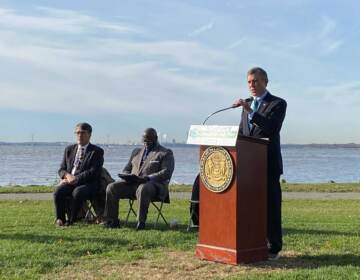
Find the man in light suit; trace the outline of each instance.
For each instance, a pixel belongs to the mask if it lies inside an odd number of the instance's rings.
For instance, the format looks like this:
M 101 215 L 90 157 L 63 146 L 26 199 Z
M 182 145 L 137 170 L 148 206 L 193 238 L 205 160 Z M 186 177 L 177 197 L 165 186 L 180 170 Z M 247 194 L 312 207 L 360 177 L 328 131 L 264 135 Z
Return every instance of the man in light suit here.
M 75 222 L 78 212 L 82 206 L 83 202 L 93 197 L 98 192 L 100 177 L 104 160 L 103 156 L 105 152 L 101 148 L 90 143 L 92 128 L 88 123 L 81 123 L 76 126 L 75 131 L 77 143 L 66 147 L 61 165 L 58 173 L 61 179 L 61 181 L 54 191 L 54 198 L 56 217 L 56 224 L 59 226 L 70 225 Z M 65 203 L 67 198 L 71 198 L 71 212 L 68 222 L 65 218 Z
M 174 159 L 172 151 L 162 146 L 158 143 L 156 130 L 152 128 L 147 128 L 143 134 L 143 142 L 144 146 L 141 148 L 134 149 L 128 162 L 122 172 L 126 174 L 133 174 L 138 176 L 136 181 L 120 181 L 109 184 L 106 190 L 106 201 L 104 214 L 105 222 L 105 227 L 114 228 L 120 227 L 120 222 L 118 217 L 119 207 L 119 202 L 120 198 L 131 198 L 136 197 L 139 203 L 137 218 L 138 221 L 136 229 L 141 230 L 145 229 L 145 224 L 149 205 L 151 201 L 156 198 L 169 201 L 169 196 L 168 185 L 174 169 Z
M 259 138 L 269 138 L 267 163 L 268 161 L 267 188 L 267 236 L 269 247 L 269 259 L 274 260 L 278 258 L 278 254 L 282 248 L 281 206 L 281 197 L 280 176 L 283 172 L 283 167 L 280 144 L 280 131 L 285 117 L 287 104 L 286 101 L 273 95 L 266 89 L 268 81 L 267 73 L 261 68 L 256 67 L 249 70 L 247 74 L 247 80 L 249 89 L 252 97 L 246 100 L 240 99 L 235 102 L 233 106 L 242 106 L 243 108 L 239 130 L 239 134 Z

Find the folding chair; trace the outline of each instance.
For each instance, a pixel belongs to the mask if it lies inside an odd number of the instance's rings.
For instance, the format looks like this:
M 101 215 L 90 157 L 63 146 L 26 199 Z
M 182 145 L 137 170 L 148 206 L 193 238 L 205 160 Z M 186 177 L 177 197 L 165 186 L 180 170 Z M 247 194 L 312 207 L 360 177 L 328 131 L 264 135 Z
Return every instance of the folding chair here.
M 190 215 L 187 230 L 188 231 L 190 231 L 191 228 L 198 228 L 199 226 L 198 224 L 194 224 L 193 220 L 193 216 L 199 223 L 199 217 L 198 213 L 195 208 L 195 207 L 199 207 L 199 200 L 189 200 L 190 204 L 190 210 L 191 208 Z
M 84 221 L 88 223 L 96 222 L 98 219 L 99 218 L 92 204 L 91 200 L 86 200 L 83 206 L 83 208 L 86 212 L 84 217 Z
M 160 217 L 161 217 L 165 224 L 169 227 L 169 224 L 165 218 L 162 212 L 164 202 L 165 203 L 169 203 L 169 200 L 165 198 L 164 200 L 158 199 L 160 198 L 155 198 L 155 199 L 151 201 L 150 205 L 153 205 L 157 212 L 157 216 L 156 221 L 154 225 L 154 228 L 156 228 L 158 224 Z M 136 199 L 137 201 L 136 197 L 132 198 L 129 198 L 128 203 L 129 201 L 129 207 L 125 221 L 125 225 L 127 225 L 129 218 L 131 212 L 136 218 L 137 214 L 134 208 L 134 203 Z M 159 202 L 159 206 L 158 204 Z

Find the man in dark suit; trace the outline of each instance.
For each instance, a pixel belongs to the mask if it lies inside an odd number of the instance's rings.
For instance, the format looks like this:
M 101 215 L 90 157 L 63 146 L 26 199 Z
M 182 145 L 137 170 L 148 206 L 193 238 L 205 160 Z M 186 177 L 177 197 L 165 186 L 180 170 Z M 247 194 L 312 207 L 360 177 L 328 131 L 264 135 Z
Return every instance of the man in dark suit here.
M 247 80 L 249 89 L 252 97 L 246 100 L 240 99 L 235 102 L 233 106 L 242 106 L 243 108 L 239 130 L 239 134 L 259 138 L 269 138 L 267 163 L 268 161 L 267 188 L 267 236 L 269 247 L 269 259 L 278 259 L 278 254 L 282 248 L 281 206 L 281 201 L 282 197 L 280 183 L 280 176 L 283 172 L 283 168 L 280 144 L 280 131 L 285 117 L 287 104 L 286 101 L 271 94 L 266 88 L 268 81 L 267 73 L 262 69 L 258 67 L 249 70 L 247 74 Z
M 143 134 L 144 147 L 134 149 L 128 162 L 122 172 L 126 174 L 133 174 L 137 176 L 135 180 L 121 181 L 115 182 L 108 185 L 106 191 L 106 201 L 104 215 L 106 221 L 104 225 L 111 228 L 116 228 L 120 226 L 120 222 L 118 217 L 119 207 L 119 202 L 120 198 L 131 198 L 136 197 L 139 203 L 137 218 L 138 221 L 136 230 L 144 230 L 149 205 L 151 201 L 156 198 L 169 201 L 169 196 L 168 185 L 174 169 L 174 159 L 172 151 L 162 146 L 158 143 L 156 130 L 152 128 L 147 128 Z
M 104 160 L 103 156 L 105 152 L 101 148 L 90 143 L 90 140 L 92 132 L 92 127 L 86 123 L 81 123 L 76 126 L 75 131 L 77 143 L 66 147 L 61 165 L 58 173 L 61 179 L 61 181 L 54 191 L 54 198 L 56 217 L 56 223 L 58 226 L 71 225 L 76 219 L 78 212 L 82 206 L 83 202 L 91 198 L 96 194 L 99 187 L 99 183 L 102 167 Z M 71 212 L 68 222 L 65 218 L 65 203 L 67 198 L 71 198 Z

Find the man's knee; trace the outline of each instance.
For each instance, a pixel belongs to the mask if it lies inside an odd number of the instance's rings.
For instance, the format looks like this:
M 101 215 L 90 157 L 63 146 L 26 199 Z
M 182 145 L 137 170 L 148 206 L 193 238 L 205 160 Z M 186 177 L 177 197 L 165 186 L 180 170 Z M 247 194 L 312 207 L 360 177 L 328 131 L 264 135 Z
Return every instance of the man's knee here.
M 81 200 L 85 199 L 90 196 L 89 194 L 89 190 L 85 189 L 87 188 L 82 187 L 78 187 L 74 189 L 72 193 L 72 196 L 74 200 Z
M 153 183 L 149 182 L 147 182 L 147 183 L 139 185 L 138 189 L 137 190 L 136 194 L 138 198 L 145 197 L 153 198 L 155 196 L 156 192 L 155 185 Z
M 70 187 L 67 185 L 60 185 L 59 187 L 58 185 L 54 191 L 53 196 L 55 200 L 63 197 L 66 196 L 67 191 L 66 189 Z
M 114 182 L 109 184 L 106 188 L 106 197 L 122 197 L 122 192 L 126 192 L 126 188 L 128 187 L 126 183 L 121 181 L 119 182 Z

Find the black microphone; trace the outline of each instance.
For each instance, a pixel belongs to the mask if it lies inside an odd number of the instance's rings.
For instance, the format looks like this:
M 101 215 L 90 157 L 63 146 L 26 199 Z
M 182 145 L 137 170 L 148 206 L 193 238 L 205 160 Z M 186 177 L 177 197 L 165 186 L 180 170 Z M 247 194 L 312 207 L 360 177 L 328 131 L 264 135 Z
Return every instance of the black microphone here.
M 225 111 L 227 110 L 236 108 L 242 106 L 240 105 L 232 105 L 232 106 L 221 109 L 214 112 L 207 116 L 205 120 L 203 121 L 202 125 L 204 125 L 209 118 L 214 115 L 220 112 Z M 250 102 L 252 99 L 253 98 L 249 98 L 245 99 L 246 102 Z

